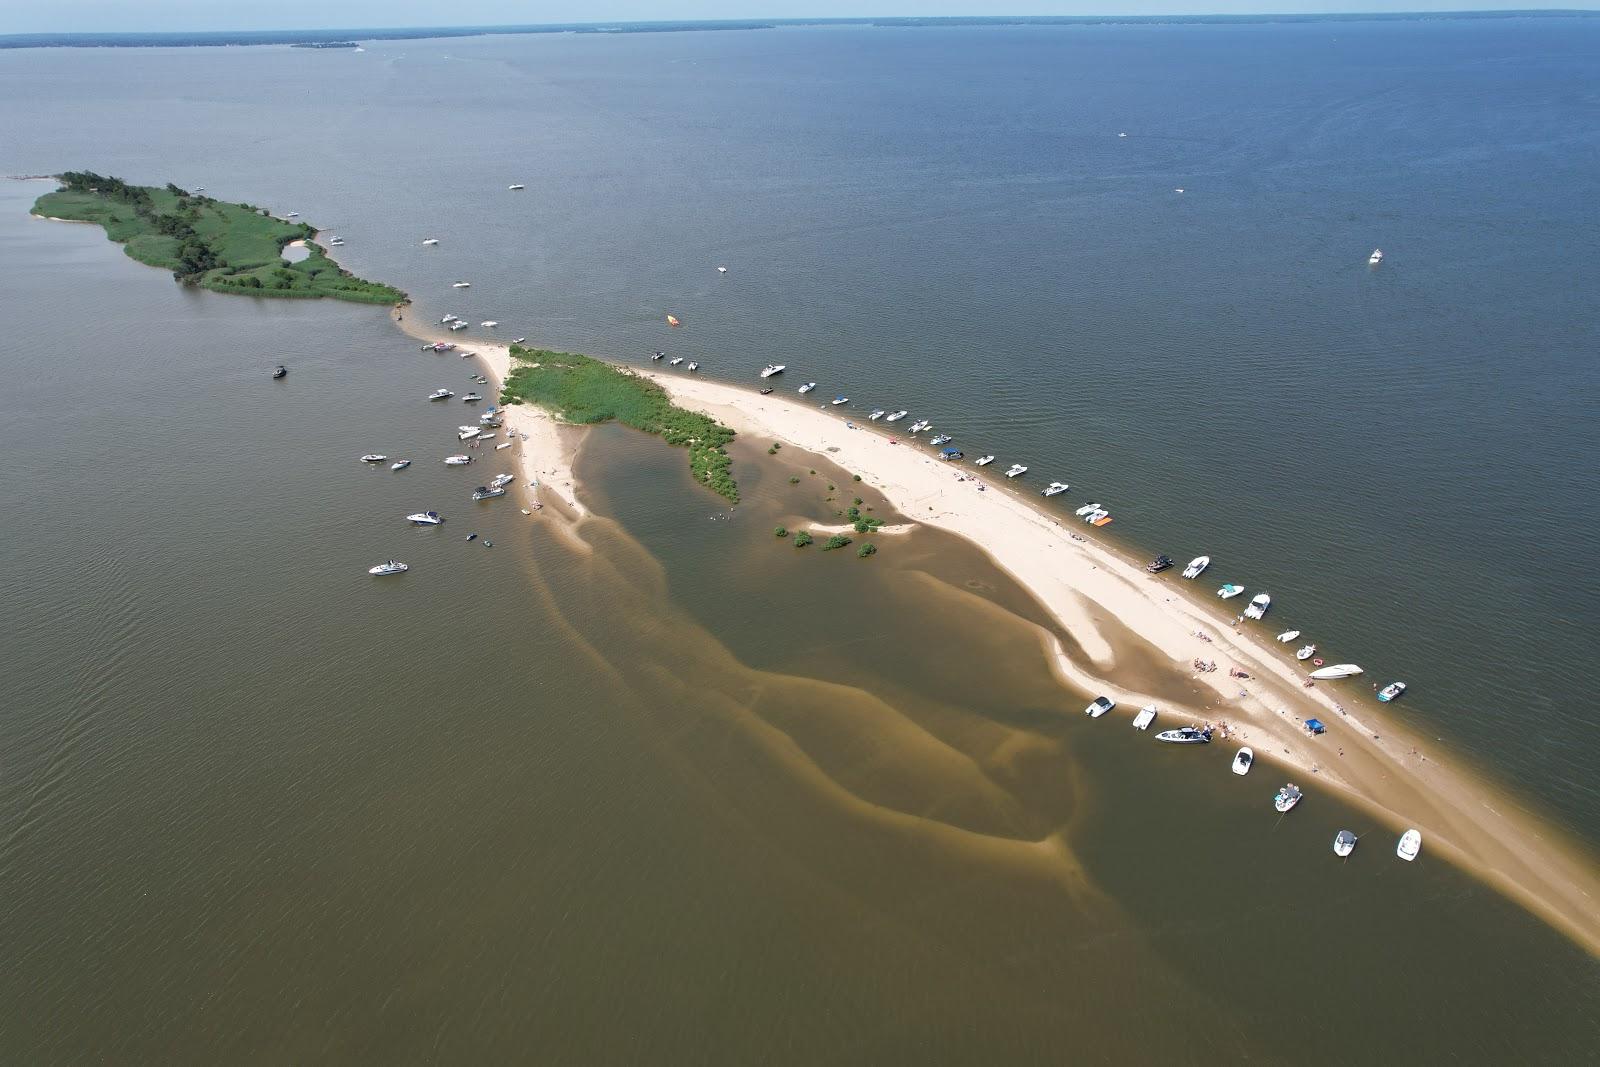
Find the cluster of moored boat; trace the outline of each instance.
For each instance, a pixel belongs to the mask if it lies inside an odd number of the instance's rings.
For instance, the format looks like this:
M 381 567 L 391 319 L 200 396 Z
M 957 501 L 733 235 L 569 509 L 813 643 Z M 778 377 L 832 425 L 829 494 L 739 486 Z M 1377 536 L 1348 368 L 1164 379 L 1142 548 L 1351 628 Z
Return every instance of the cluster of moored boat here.
M 513 446 L 512 433 L 507 431 L 505 441 L 496 441 L 503 423 L 499 409 L 492 406 L 480 414 L 476 423 L 457 426 L 458 441 L 471 441 L 474 448 L 485 442 L 495 441 L 494 450 L 499 451 Z M 471 494 L 471 501 L 478 502 L 505 496 L 515 476 L 509 473 L 501 473 L 475 488 Z M 446 518 L 437 511 L 427 510 L 406 515 L 406 520 L 416 527 L 436 527 L 444 524 Z M 372 576 L 391 576 L 407 573 L 409 565 L 394 558 L 367 569 Z M 375 466 L 388 463 L 392 471 L 401 471 L 410 467 L 413 461 L 403 458 L 390 462 L 388 456 L 378 453 L 370 453 L 360 457 L 362 462 Z M 474 461 L 471 454 L 456 454 L 445 457 L 445 466 L 468 466 Z M 441 387 L 426 396 L 426 401 L 433 402 L 448 400 L 456 395 L 451 389 Z M 454 350 L 455 346 L 447 341 L 423 346 L 424 351 L 444 352 Z M 468 392 L 460 398 L 468 404 L 481 402 L 483 398 L 476 392 Z M 475 384 L 487 386 L 490 379 L 475 371 L 469 377 Z M 468 542 L 479 540 L 477 533 L 468 533 Z M 493 542 L 485 538 L 480 542 L 486 547 L 493 547 Z
M 1191 725 L 1162 731 L 1155 735 L 1157 741 L 1171 744 L 1192 745 L 1209 744 L 1216 734 L 1210 724 L 1201 726 Z M 1305 795 L 1298 786 L 1291 782 L 1281 787 L 1273 797 L 1274 810 L 1285 815 L 1299 804 Z M 1400 859 L 1413 861 L 1421 851 L 1421 832 L 1413 828 L 1407 830 L 1399 840 L 1396 851 Z M 1255 758 L 1252 748 L 1245 746 L 1237 750 L 1230 765 L 1232 774 L 1246 776 L 1254 766 Z M 1346 858 L 1354 850 L 1358 837 L 1352 830 L 1339 830 L 1332 847 L 1336 855 Z M 1085 709 L 1085 714 L 1091 718 L 1103 717 L 1118 705 L 1113 698 L 1102 695 L 1095 698 Z M 1131 724 L 1138 730 L 1147 731 L 1157 718 L 1158 712 L 1154 705 L 1145 705 L 1140 710 Z

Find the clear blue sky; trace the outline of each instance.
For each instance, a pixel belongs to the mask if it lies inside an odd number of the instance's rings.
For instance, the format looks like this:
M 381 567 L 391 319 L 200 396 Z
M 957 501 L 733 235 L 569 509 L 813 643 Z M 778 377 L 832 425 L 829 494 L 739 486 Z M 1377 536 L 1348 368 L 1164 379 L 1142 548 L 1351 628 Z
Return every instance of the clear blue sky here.
M 0 0 L 0 33 L 49 32 L 280 29 L 304 29 L 379 26 L 388 27 L 682 19 L 927 15 L 1222 14 L 1346 11 L 1441 11 L 1594 6 L 1589 0 L 1519 2 L 1515 0 L 989 0 L 736 0 L 272 0 L 266 3 L 229 0 Z

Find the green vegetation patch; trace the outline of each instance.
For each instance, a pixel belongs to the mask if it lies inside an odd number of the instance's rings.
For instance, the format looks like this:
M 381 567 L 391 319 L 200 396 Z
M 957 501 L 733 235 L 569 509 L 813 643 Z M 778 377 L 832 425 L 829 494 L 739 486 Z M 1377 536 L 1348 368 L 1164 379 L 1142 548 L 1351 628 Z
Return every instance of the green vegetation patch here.
M 736 434 L 711 418 L 675 406 L 660 386 L 626 369 L 578 354 L 529 349 L 515 344 L 510 348 L 514 363 L 503 390 L 502 403 L 532 402 L 573 423 L 592 424 L 614 420 L 688 449 L 694 478 L 731 502 L 739 503 L 739 492 L 730 472 L 731 460 L 725 449 Z
M 287 298 L 328 298 L 387 305 L 407 301 L 406 293 L 391 287 L 357 278 L 326 257 L 324 249 L 310 242 L 316 231 L 310 225 L 277 219 L 250 205 L 224 202 L 168 184 L 165 188 L 129 185 L 118 178 L 86 172 L 67 172 L 57 177 L 63 188 L 40 197 L 31 209 L 35 215 L 101 224 L 110 240 L 123 244 L 127 255 L 149 265 L 172 270 L 176 280 L 220 292 Z M 284 247 L 295 240 L 308 241 L 309 257 L 290 264 L 281 258 Z

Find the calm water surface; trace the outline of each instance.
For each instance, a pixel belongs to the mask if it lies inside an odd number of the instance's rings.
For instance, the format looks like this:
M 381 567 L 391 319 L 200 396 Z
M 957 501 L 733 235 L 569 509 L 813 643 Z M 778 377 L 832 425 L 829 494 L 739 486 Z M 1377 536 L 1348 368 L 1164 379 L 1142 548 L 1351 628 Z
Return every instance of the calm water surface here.
M 25 219 L 35 186 L 0 188 L 0 237 L 18 307 L 0 366 L 1 499 L 19 520 L 0 545 L 7 675 L 0 766 L 1 1045 L 14 1060 L 452 1061 L 530 1056 L 573 1062 L 1107 1060 L 1557 1060 L 1593 1046 L 1600 979 L 1591 960 L 1493 893 L 1437 863 L 1400 867 L 1381 843 L 1338 865 L 1326 842 L 1361 817 L 1320 796 L 1280 823 L 1263 806 L 1274 782 L 1226 775 L 1224 753 L 1160 751 L 1071 713 L 1046 668 L 1038 610 L 975 551 L 923 530 L 866 561 L 781 548 L 774 522 L 831 511 L 825 479 L 744 445 L 737 512 L 690 486 L 681 454 L 619 429 L 596 433 L 581 462 L 600 520 L 575 551 L 506 500 L 474 507 L 465 495 L 489 471 L 442 468 L 461 409 L 420 402 L 430 388 L 466 384 L 467 363 L 420 354 L 371 308 L 235 300 L 182 290 L 82 229 Z M 1593 544 L 1591 322 L 1575 302 L 1594 266 L 1572 254 L 1595 221 L 1578 188 L 1593 157 L 1593 37 L 1581 23 L 1499 26 L 850 31 L 390 44 L 348 57 L 279 50 L 4 54 L 7 171 L 86 166 L 296 210 L 346 236 L 353 268 L 409 288 L 423 313 L 499 318 L 511 334 L 628 356 L 670 344 L 736 381 L 773 355 L 862 401 L 925 409 L 964 444 L 1015 456 L 1112 504 L 1135 545 L 1214 554 L 1223 575 L 1271 589 L 1286 621 L 1414 684 L 1414 718 L 1449 721 L 1462 745 L 1577 823 L 1594 812 L 1595 749 L 1562 682 L 1583 661 L 1593 579 L 1568 567 Z M 391 554 L 415 568 L 393 584 L 360 573 Z M 406 528 L 404 513 L 433 506 L 450 518 L 440 531 Z M 372 450 L 418 460 L 399 475 L 355 461 Z M 1392 257 L 1376 274 L 1361 264 L 1376 243 Z

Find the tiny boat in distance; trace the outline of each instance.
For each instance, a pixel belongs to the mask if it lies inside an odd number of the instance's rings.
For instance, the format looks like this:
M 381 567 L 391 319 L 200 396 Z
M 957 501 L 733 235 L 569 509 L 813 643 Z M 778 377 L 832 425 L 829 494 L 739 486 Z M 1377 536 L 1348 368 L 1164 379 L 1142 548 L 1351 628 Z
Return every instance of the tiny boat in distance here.
M 813 382 L 807 382 L 796 391 L 801 394 L 807 394 L 815 389 L 817 383 Z
M 1271 598 L 1268 594 L 1262 593 L 1253 598 L 1251 602 L 1244 611 L 1244 617 L 1252 619 L 1262 619 L 1270 607 Z
M 1089 503 L 1076 510 L 1074 514 L 1079 517 L 1085 517 L 1097 510 L 1101 507 L 1096 503 Z
M 440 525 L 444 520 L 437 511 L 427 511 L 413 514 L 407 516 L 408 521 L 419 526 L 429 525 L 434 526 Z
M 452 288 L 462 289 L 471 287 L 471 283 L 466 281 L 458 281 L 452 284 Z
M 1159 555 L 1146 566 L 1146 570 L 1151 573 L 1159 573 L 1174 566 L 1174 561 L 1169 557 L 1165 555 Z
M 288 372 L 286 366 L 282 365 L 277 365 L 272 375 L 273 380 L 285 378 Z
M 499 487 L 479 486 L 474 489 L 472 496 L 472 501 L 480 501 L 506 495 L 507 490 L 503 487 Z
M 513 474 L 503 473 L 491 479 L 488 484 L 492 487 L 497 488 L 507 486 L 515 479 Z
M 1056 481 L 1051 483 L 1042 491 L 1041 495 L 1048 498 L 1067 492 L 1070 487 L 1067 483 L 1063 483 Z
M 1029 468 L 1025 465 L 1019 464 L 1014 464 L 1006 471 L 1006 477 L 1011 478 L 1015 478 L 1026 473 Z
M 1186 579 L 1193 579 L 1198 577 L 1210 564 L 1210 560 L 1209 556 L 1200 556 L 1192 560 L 1182 573 L 1182 577 Z
M 508 186 L 508 191 L 521 191 L 526 187 L 520 183 L 514 183 L 509 185 Z
M 511 447 L 513 442 L 509 441 L 502 442 L 495 445 L 495 450 L 501 450 Z
M 462 400 L 466 403 L 474 403 L 479 402 L 483 399 L 481 395 L 474 392 L 468 392 L 462 396 Z
M 1286 813 L 1296 806 L 1302 798 L 1300 789 L 1291 782 L 1282 787 L 1274 797 L 1274 808 L 1281 813 Z
M 769 395 L 773 392 L 773 388 L 769 386 L 763 388 L 759 391 L 760 395 Z
M 1113 699 L 1103 696 L 1099 696 L 1085 708 L 1085 714 L 1092 718 L 1099 718 L 1114 708 L 1117 704 Z
M 721 274 L 726 274 L 728 271 L 728 267 L 720 265 L 716 267 L 717 272 Z
M 375 576 L 386 576 L 404 573 L 409 569 L 407 564 L 392 559 L 368 569 L 368 574 Z
M 665 353 L 661 351 L 657 350 L 650 357 L 651 361 L 659 361 L 665 358 Z
M 1089 524 L 1098 526 L 1103 525 L 1111 521 L 1109 513 L 1106 509 L 1098 508 L 1084 516 L 1084 521 Z
M 674 357 L 668 361 L 668 366 L 678 366 L 684 362 L 684 357 L 678 356 L 680 357 Z
M 1320 668 L 1311 672 L 1309 677 L 1316 680 L 1334 680 L 1346 678 L 1362 674 L 1363 670 L 1360 666 L 1353 664 L 1338 664 Z
M 903 419 L 908 414 L 907 410 L 903 409 L 885 416 L 885 422 L 894 422 Z
M 1406 831 L 1399 840 L 1396 850 L 1398 857 L 1408 862 L 1414 861 L 1420 852 L 1422 841 L 1422 836 L 1418 830 L 1411 828 Z
M 1358 838 L 1351 830 L 1341 830 L 1336 834 L 1333 844 L 1333 852 L 1340 857 L 1349 857 L 1356 845 Z
M 427 238 L 421 242 L 423 246 L 435 246 L 439 243 L 439 239 L 435 238 Z
M 472 463 L 472 457 L 468 455 L 453 455 L 446 458 L 443 462 L 447 465 L 456 466 L 463 466 Z
M 454 396 L 453 391 L 445 388 L 440 388 L 429 394 L 427 398 L 430 401 L 438 401 L 447 399 Z
M 1278 642 L 1287 644 L 1293 641 L 1299 637 L 1302 632 L 1298 630 L 1290 630 L 1280 633 L 1275 637 Z
M 1156 740 L 1168 743 L 1183 744 L 1201 744 L 1210 742 L 1212 735 L 1209 729 L 1196 728 L 1191 726 L 1161 732 L 1156 735 Z
M 760 377 L 767 378 L 783 373 L 786 369 L 786 365 L 776 364 L 768 364 L 760 373 Z
M 673 314 L 666 314 L 665 319 L 668 325 L 675 328 L 681 326 L 681 322 Z
M 831 406 L 840 406 L 849 402 L 849 398 L 841 395 L 834 398 L 831 402 Z
M 452 331 L 458 331 L 468 328 L 469 324 L 462 320 L 458 320 L 449 325 L 449 329 Z
M 408 468 L 411 464 L 412 461 L 408 459 L 404 459 L 391 464 L 391 471 L 398 471 Z
M 1245 591 L 1243 586 L 1229 583 L 1222 586 L 1218 591 L 1217 596 L 1223 599 L 1229 599 L 1239 595 Z
M 388 456 L 380 454 L 367 454 L 360 457 L 362 462 L 373 464 L 380 463 L 386 461 Z
M 1248 747 L 1241 747 L 1236 754 L 1231 766 L 1232 772 L 1237 775 L 1247 775 L 1253 764 L 1253 750 Z
M 1387 703 L 1397 699 L 1407 691 L 1407 685 L 1403 682 L 1393 682 L 1379 690 L 1377 699 L 1381 702 Z
M 930 439 L 930 444 L 936 446 L 942 445 L 948 443 L 953 439 L 951 435 L 947 434 L 939 434 Z
M 489 328 L 496 328 L 499 324 L 497 320 L 485 320 L 480 323 L 480 327 Z
M 699 369 L 699 364 L 695 361 L 691 361 L 686 365 L 686 370 L 693 373 Z
M 868 415 L 869 421 L 875 421 L 883 417 L 886 413 L 885 409 L 876 409 Z
M 1369 256 L 1368 263 L 1372 266 L 1378 265 L 1382 262 L 1384 255 L 1381 249 L 1375 248 Z
M 996 458 L 992 453 L 979 458 L 976 462 L 976 465 L 981 467 L 991 464 Z
M 452 313 L 444 315 L 441 319 L 440 322 L 447 325 L 451 323 L 459 320 L 459 317 Z
M 1313 643 L 1304 646 L 1295 653 L 1296 659 L 1302 661 L 1307 660 L 1314 656 L 1317 650 L 1317 646 Z
M 458 432 L 458 439 L 464 441 L 476 438 L 480 436 L 481 432 L 477 427 L 469 427 Z

